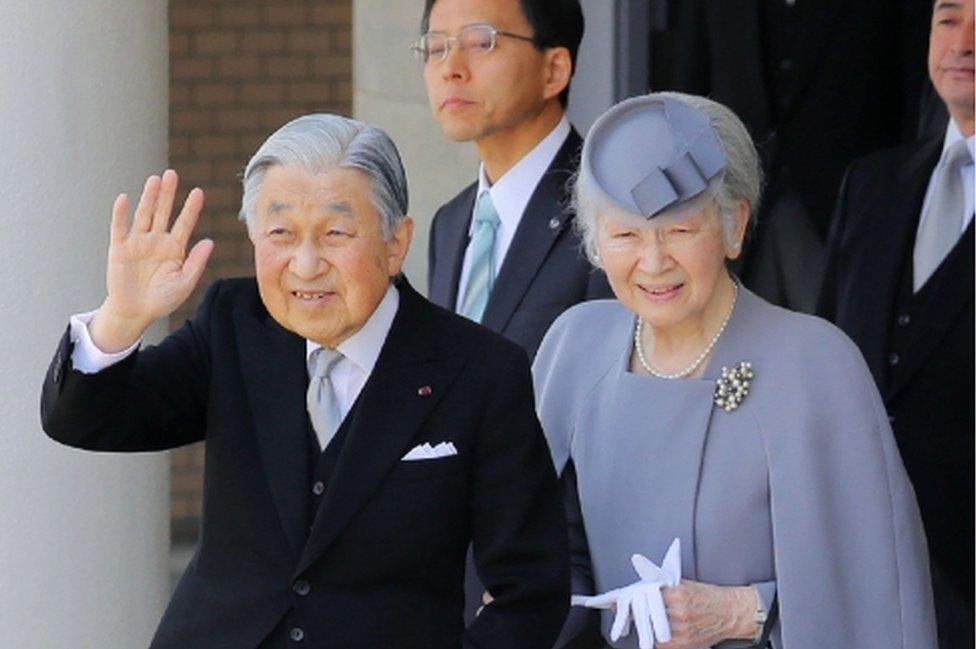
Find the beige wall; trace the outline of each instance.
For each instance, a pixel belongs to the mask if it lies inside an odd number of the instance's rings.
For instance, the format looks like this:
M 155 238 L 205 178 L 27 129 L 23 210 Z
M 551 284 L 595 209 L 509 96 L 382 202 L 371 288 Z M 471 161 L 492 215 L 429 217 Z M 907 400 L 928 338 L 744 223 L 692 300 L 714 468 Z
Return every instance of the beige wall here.
M 420 64 L 408 49 L 418 35 L 424 1 L 353 0 L 353 113 L 356 118 L 376 124 L 388 132 L 397 144 L 406 168 L 410 193 L 411 215 L 416 223 L 414 239 L 405 269 L 407 276 L 417 289 L 426 294 L 427 238 L 431 219 L 436 208 L 474 180 L 477 172 L 477 159 L 473 144 L 458 145 L 445 138 L 431 116 L 427 103 Z

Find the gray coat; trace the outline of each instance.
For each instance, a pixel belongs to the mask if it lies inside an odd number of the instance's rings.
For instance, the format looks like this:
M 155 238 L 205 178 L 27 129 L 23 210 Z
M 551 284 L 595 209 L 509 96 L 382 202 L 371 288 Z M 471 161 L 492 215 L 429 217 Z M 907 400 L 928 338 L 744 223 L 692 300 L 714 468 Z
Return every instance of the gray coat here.
M 917 507 L 875 385 L 858 350 L 842 332 L 825 321 L 774 307 L 742 288 L 732 317 L 701 378 L 669 381 L 628 372 L 635 320 L 633 314 L 616 301 L 591 302 L 573 307 L 555 322 L 544 340 L 534 366 L 538 408 L 557 470 L 562 473 L 569 461 L 575 466 L 582 527 L 573 536 L 585 540 L 574 559 L 574 593 L 591 594 L 630 584 L 636 579 L 629 557 L 638 551 L 659 563 L 673 538 L 681 538 L 683 578 L 721 585 L 758 584 L 765 600 L 774 589 L 779 598 L 780 622 L 773 636 L 774 646 L 789 649 L 836 647 L 925 649 L 936 645 L 926 547 Z M 715 382 L 721 368 L 750 360 L 756 376 L 740 409 L 728 413 L 712 405 Z M 635 632 L 613 646 L 636 647 Z M 608 637 L 611 615 L 603 614 L 603 634 Z

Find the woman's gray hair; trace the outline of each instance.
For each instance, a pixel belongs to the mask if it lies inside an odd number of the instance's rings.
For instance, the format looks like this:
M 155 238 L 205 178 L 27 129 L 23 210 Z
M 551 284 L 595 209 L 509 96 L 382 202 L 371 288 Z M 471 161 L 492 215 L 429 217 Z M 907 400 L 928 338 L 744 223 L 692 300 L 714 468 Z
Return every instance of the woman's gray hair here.
M 314 175 L 336 168 L 357 169 L 363 172 L 369 180 L 371 200 L 380 217 L 383 236 L 388 239 L 408 212 L 408 194 L 405 174 L 399 154 L 391 138 L 380 128 L 349 118 L 332 114 L 311 114 L 294 119 L 280 128 L 263 143 L 248 163 L 243 174 L 243 195 L 240 219 L 252 227 L 255 207 L 261 184 L 267 169 L 273 166 L 296 166 Z
M 704 114 L 721 145 L 727 161 L 724 171 L 710 181 L 707 190 L 714 196 L 726 244 L 731 245 L 735 230 L 739 200 L 745 200 L 749 206 L 749 226 L 753 223 L 753 218 L 759 207 L 763 180 L 761 164 L 755 145 L 744 124 L 729 108 L 713 100 L 700 96 L 674 92 L 649 93 L 648 97 L 668 98 L 682 102 Z M 598 265 L 596 249 L 597 215 L 609 206 L 598 204 L 596 197 L 600 192 L 593 191 L 593 179 L 581 170 L 573 180 L 573 208 L 576 214 L 575 226 L 582 239 L 585 252 L 592 263 Z

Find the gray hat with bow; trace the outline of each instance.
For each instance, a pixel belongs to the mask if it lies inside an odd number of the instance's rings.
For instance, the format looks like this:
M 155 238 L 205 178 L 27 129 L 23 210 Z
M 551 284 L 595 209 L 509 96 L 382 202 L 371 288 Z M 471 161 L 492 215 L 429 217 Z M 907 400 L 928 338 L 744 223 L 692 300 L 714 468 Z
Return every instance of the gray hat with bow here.
M 726 156 L 705 114 L 673 97 L 651 95 L 630 98 L 611 108 L 594 123 L 586 137 L 581 160 L 582 171 L 592 182 L 592 186 L 611 204 L 650 219 L 688 207 L 694 199 L 708 197 L 709 182 L 726 168 Z

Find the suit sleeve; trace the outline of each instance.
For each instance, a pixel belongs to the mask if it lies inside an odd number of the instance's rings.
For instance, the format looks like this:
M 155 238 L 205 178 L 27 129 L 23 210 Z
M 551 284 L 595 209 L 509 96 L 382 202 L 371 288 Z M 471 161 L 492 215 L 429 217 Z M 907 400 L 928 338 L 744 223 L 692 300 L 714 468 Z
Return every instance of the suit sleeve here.
M 595 595 L 595 588 L 588 544 L 580 505 L 574 464 L 569 460 L 560 478 L 564 492 L 571 566 L 571 591 L 573 595 Z M 570 611 L 556 644 L 556 649 L 572 649 L 576 647 L 595 647 L 603 644 L 600 634 L 600 615 L 594 610 L 583 607 L 571 607 Z
M 491 379 L 496 390 L 488 404 L 478 437 L 471 511 L 474 562 L 481 580 L 494 599 L 482 612 L 464 634 L 465 649 L 538 649 L 552 646 L 563 624 L 569 605 L 570 581 L 566 526 L 561 489 L 554 471 L 545 439 L 535 413 L 531 379 L 526 357 L 519 348 L 506 348 L 509 352 L 497 360 L 483 360 L 499 369 Z
M 84 374 L 71 366 L 72 345 L 68 331 L 63 336 L 47 373 L 42 391 L 41 408 L 42 427 L 50 438 L 67 445 L 90 450 L 127 452 L 163 450 L 195 442 L 204 438 L 206 422 L 206 403 L 210 372 L 209 331 L 210 314 L 221 282 L 216 282 L 210 289 L 193 318 L 157 346 L 135 352 L 124 359 L 94 374 Z

